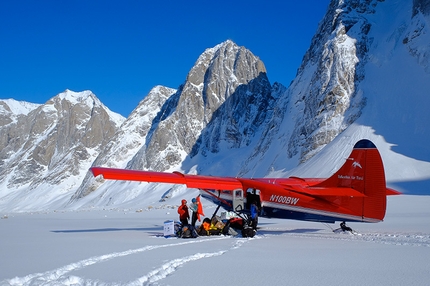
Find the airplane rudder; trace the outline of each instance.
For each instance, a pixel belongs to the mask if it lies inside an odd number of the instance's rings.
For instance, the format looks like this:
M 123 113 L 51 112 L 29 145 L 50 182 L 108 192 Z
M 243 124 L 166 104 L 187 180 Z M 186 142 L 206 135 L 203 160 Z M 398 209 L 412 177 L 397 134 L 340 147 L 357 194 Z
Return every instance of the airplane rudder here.
M 366 180 L 365 185 L 365 205 L 363 213 L 364 217 L 369 217 L 381 220 L 384 218 L 386 210 L 386 184 L 385 173 L 382 159 L 378 150 L 376 148 L 374 149 L 368 150 L 367 162 L 368 168 L 366 169 L 365 176 Z
M 365 198 L 352 198 L 351 202 L 351 207 L 357 211 L 356 215 L 362 216 L 363 220 L 370 221 L 375 221 L 382 220 L 385 215 L 386 205 L 386 186 L 384 169 L 382 159 L 379 152 L 374 143 L 366 139 L 358 141 L 354 146 L 353 149 L 343 165 L 329 178 L 318 185 L 322 187 L 340 187 L 351 188 L 365 195 Z
M 381 155 L 374 143 L 367 139 L 363 139 L 356 143 L 349 158 L 350 162 L 351 185 L 351 187 L 359 191 L 365 195 L 362 206 L 362 217 L 364 221 L 374 222 L 382 220 L 385 216 L 386 208 L 386 185 L 384 168 Z

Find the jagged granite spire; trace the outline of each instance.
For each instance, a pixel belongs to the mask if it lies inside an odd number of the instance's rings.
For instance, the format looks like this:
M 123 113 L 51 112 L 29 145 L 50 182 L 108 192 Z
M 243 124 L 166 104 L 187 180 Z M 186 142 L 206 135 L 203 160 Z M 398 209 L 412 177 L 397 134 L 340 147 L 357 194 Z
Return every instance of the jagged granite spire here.
M 208 49 L 200 56 L 177 92 L 168 99 L 153 122 L 153 126 L 147 138 L 147 144 L 142 147 L 145 151 L 140 151 L 127 166 L 131 168 L 142 167 L 153 170 L 162 171 L 179 166 L 189 153 L 192 158 L 198 153 L 217 152 L 220 144 L 226 143 L 235 148 L 248 144 L 255 131 L 270 113 L 266 113 L 270 100 L 271 87 L 266 75 L 265 67 L 261 60 L 244 47 L 240 47 L 232 41 L 228 40 L 212 48 Z M 146 165 L 142 166 L 142 162 L 146 162 Z

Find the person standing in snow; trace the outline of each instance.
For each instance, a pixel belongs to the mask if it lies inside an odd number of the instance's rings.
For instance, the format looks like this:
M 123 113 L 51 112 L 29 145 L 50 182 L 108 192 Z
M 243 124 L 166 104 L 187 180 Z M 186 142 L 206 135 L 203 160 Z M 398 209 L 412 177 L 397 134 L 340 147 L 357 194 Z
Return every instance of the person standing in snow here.
M 258 211 L 257 202 L 255 201 L 253 201 L 250 207 L 250 223 L 249 223 L 251 227 L 255 230 L 257 229 L 258 221 Z
M 196 198 L 194 198 L 193 197 L 192 202 L 189 207 L 192 212 L 191 220 L 191 224 L 194 228 L 195 226 L 195 224 L 198 218 L 198 202 Z
M 182 224 L 182 226 L 188 225 L 189 213 L 187 203 L 188 202 L 184 199 L 182 199 L 181 204 L 178 208 L 179 219 Z

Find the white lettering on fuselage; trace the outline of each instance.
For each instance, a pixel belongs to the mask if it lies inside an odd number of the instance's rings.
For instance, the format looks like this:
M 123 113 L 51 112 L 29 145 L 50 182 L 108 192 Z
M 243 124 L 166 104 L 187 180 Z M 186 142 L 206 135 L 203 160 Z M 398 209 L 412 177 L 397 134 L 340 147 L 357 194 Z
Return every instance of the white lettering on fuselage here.
M 360 176 L 352 176 L 338 175 L 338 179 L 356 180 L 364 180 L 364 177 Z
M 291 197 L 287 196 L 271 195 L 270 200 L 271 201 L 280 203 L 287 204 L 295 205 L 299 200 L 299 198 Z

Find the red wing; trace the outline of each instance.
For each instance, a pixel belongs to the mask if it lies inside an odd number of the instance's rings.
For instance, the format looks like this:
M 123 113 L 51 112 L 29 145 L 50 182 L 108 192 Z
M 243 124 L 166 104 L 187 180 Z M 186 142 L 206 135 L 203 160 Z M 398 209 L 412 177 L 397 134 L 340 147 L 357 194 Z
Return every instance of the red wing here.
M 94 176 L 102 175 L 106 179 L 135 181 L 156 182 L 160 183 L 183 184 L 187 185 L 188 188 L 208 189 L 229 190 L 239 189 L 243 186 L 238 179 L 226 177 L 217 177 L 193 175 L 185 175 L 179 172 L 170 173 L 145 171 L 131 170 L 96 167 L 92 167 L 91 170 Z
M 97 167 L 92 167 L 91 170 L 94 176 L 102 175 L 104 179 L 153 182 L 177 184 L 184 184 L 189 188 L 207 189 L 228 190 L 243 189 L 242 181 L 245 179 L 239 179 L 228 177 L 218 177 L 194 175 L 185 175 L 179 172 L 168 173 L 164 172 L 143 171 Z M 300 185 L 291 184 L 291 185 L 283 183 L 279 184 L 269 184 L 264 181 L 248 179 L 246 185 L 257 188 L 265 189 L 265 187 L 274 187 L 277 185 L 282 189 L 303 194 L 314 197 L 329 196 L 344 196 L 363 197 L 363 194 L 351 188 L 319 188 L 307 187 Z

